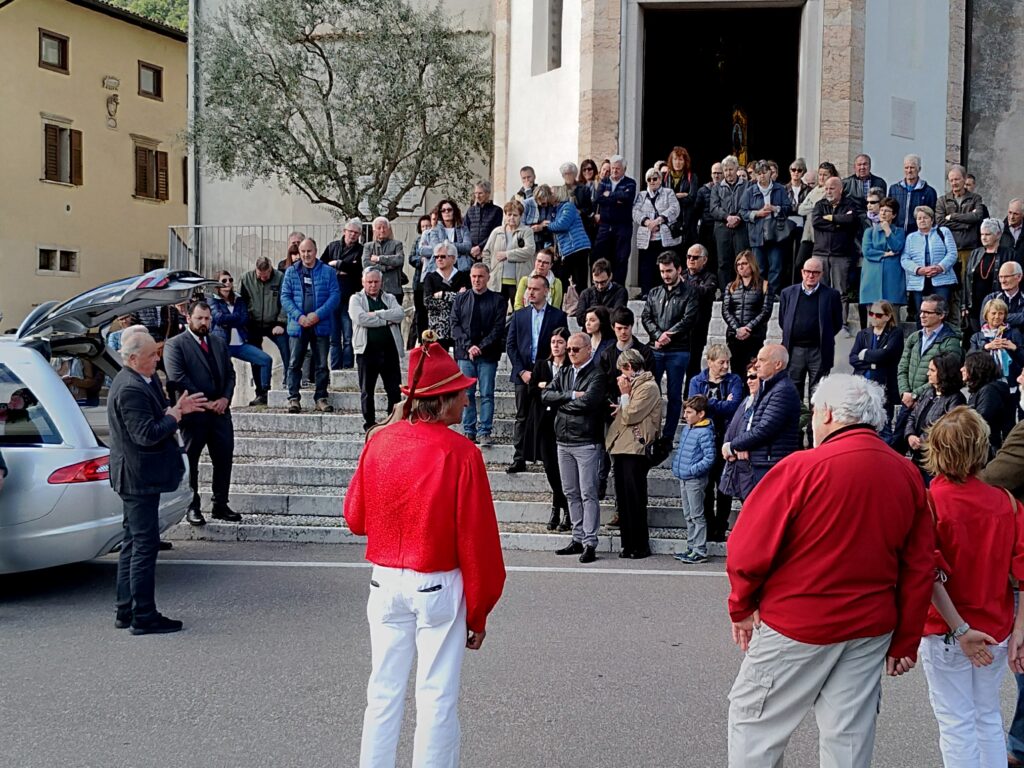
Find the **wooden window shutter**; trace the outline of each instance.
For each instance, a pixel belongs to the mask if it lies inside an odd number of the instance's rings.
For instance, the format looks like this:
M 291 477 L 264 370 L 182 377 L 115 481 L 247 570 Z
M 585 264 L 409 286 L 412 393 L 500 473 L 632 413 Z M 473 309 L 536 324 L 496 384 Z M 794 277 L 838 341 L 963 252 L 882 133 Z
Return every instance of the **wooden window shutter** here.
M 45 164 L 44 179 L 52 181 L 60 181 L 59 154 L 59 127 L 47 124 L 44 128 L 45 158 Z
M 143 147 L 135 147 L 135 195 L 141 197 L 150 197 L 149 189 L 148 154 L 149 150 Z
M 156 151 L 156 199 L 163 200 L 169 200 L 169 195 L 168 155 L 166 152 Z
M 70 130 L 70 180 L 73 185 L 83 185 L 82 132 L 77 130 Z

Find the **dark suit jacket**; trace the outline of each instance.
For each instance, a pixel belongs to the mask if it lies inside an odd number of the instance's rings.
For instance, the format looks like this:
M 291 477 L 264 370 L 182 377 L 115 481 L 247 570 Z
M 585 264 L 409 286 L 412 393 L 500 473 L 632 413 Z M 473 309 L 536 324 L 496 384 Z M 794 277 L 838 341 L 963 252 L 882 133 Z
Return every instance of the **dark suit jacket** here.
M 1010 490 L 1018 499 L 1024 498 L 1024 420 L 1016 424 L 1006 437 L 999 451 L 980 474 L 980 477 L 985 483 Z
M 825 291 L 825 300 L 819 302 L 819 329 L 821 341 L 822 370 L 827 373 L 834 366 L 835 344 L 835 336 L 842 327 L 842 306 L 839 292 L 823 284 L 819 284 L 818 291 Z M 779 314 L 783 335 L 782 344 L 792 353 L 790 334 L 795 318 L 797 302 L 803 286 L 799 283 L 781 290 L 779 304 Z
M 211 402 L 223 397 L 232 400 L 235 384 L 235 375 L 227 345 L 221 338 L 208 335 L 207 340 L 219 379 L 215 379 L 206 356 L 202 351 L 199 345 L 188 331 L 175 337 L 166 343 L 164 349 L 164 363 L 169 383 L 173 381 L 192 394 L 202 391 Z
M 1003 232 L 1001 236 L 1000 245 L 1009 248 L 1013 251 L 1015 260 L 1024 266 L 1024 231 L 1015 244 L 1009 226 L 1008 219 L 1004 218 L 1003 223 Z
M 178 426 L 174 418 L 165 413 L 166 405 L 155 389 L 138 374 L 127 367 L 115 376 L 108 395 L 108 417 L 110 433 L 110 482 L 115 492 L 127 495 L 154 494 L 173 491 L 177 488 L 184 473 L 184 465 L 180 447 L 174 436 Z
M 531 360 L 532 326 L 532 307 L 525 307 L 514 312 L 510 320 L 506 342 L 506 349 L 512 368 L 510 380 L 516 383 L 521 383 L 520 374 L 523 370 L 532 371 L 535 361 Z M 549 304 L 545 311 L 538 340 L 536 358 L 544 359 L 550 356 L 550 340 L 553 330 L 562 327 L 568 328 L 567 314 Z

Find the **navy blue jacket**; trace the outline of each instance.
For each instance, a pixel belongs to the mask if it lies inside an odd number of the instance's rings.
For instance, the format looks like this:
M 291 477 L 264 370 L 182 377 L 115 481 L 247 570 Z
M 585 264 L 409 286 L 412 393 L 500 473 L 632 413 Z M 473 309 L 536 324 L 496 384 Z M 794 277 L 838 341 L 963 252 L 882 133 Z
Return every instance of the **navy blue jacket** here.
M 791 202 L 788 194 L 783 186 L 777 182 L 772 182 L 770 186 L 769 198 L 772 205 L 780 208 L 779 212 L 767 217 L 757 218 L 756 213 L 764 207 L 764 200 L 758 183 L 748 183 L 740 201 L 740 216 L 746 223 L 748 238 L 751 247 L 762 247 L 765 242 L 765 231 L 768 226 L 775 227 L 777 220 L 784 220 L 791 214 L 792 210 Z
M 893 405 L 900 402 L 900 393 L 897 380 L 898 370 L 904 347 L 903 333 L 899 326 L 882 332 L 874 349 L 872 349 L 873 330 L 869 328 L 858 332 L 852 349 L 849 356 L 849 361 L 855 374 L 871 379 L 886 389 L 886 405 Z M 863 350 L 864 354 L 863 360 L 859 355 Z
M 763 382 L 753 404 L 753 415 L 748 429 L 744 429 L 729 445 L 734 452 L 749 451 L 751 464 L 756 467 L 772 467 L 788 455 L 800 449 L 800 432 L 799 423 L 801 406 L 800 397 L 787 371 L 783 370 Z
M 934 210 L 937 202 L 937 191 L 929 185 L 921 178 L 913 189 L 908 192 L 903 179 L 889 187 L 888 196 L 894 198 L 899 204 L 899 220 L 894 223 L 902 227 L 907 235 L 917 231 L 917 226 L 914 214 L 914 209 L 919 206 L 928 206 Z
M 505 322 L 508 300 L 499 293 L 488 290 L 479 295 L 471 290 L 456 294 L 451 311 L 451 333 L 454 344 L 455 360 L 469 360 L 469 350 L 473 343 L 471 337 L 472 316 L 476 303 L 480 302 L 480 318 L 484 336 L 479 344 L 483 361 L 498 362 L 504 347 Z
M 637 188 L 635 180 L 627 176 L 622 176 L 613 192 L 610 178 L 601 180 L 597 189 L 596 202 L 597 212 L 600 216 L 600 227 L 626 227 L 633 228 L 632 211 L 637 192 Z
M 510 380 L 518 384 L 522 382 L 519 374 L 524 370 L 532 372 L 536 361 L 531 359 L 532 325 L 532 307 L 528 306 L 514 312 L 509 323 L 506 342 L 506 351 L 512 367 Z M 550 339 L 553 331 L 561 327 L 568 328 L 567 313 L 549 304 L 544 313 L 537 345 L 536 360 L 545 359 L 550 356 Z
M 473 204 L 466 210 L 464 221 L 469 230 L 470 236 L 470 242 L 472 246 L 477 246 L 483 249 L 492 231 L 503 224 L 503 210 L 492 202 L 482 205 Z
M 230 346 L 231 332 L 232 327 L 237 330 L 242 344 L 247 343 L 248 311 L 247 306 L 244 300 L 236 296 L 234 304 L 234 312 L 230 309 L 226 301 L 219 297 L 211 297 L 209 301 L 213 322 L 212 333 L 222 339 Z
M 819 283 L 818 291 L 825 291 L 825 301 L 819 301 L 819 319 L 820 345 L 823 373 L 829 372 L 834 365 L 835 347 L 835 336 L 843 326 L 841 298 L 839 292 L 829 286 Z M 803 285 L 799 283 L 781 290 L 779 302 L 779 317 L 783 334 L 782 343 L 792 355 L 790 335 L 795 319 L 797 305 Z

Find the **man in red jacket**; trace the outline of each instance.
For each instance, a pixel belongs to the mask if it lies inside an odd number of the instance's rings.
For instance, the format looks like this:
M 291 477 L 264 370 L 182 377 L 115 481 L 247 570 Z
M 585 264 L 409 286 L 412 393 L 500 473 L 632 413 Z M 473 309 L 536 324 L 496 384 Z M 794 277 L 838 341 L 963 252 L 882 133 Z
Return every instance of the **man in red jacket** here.
M 785 746 L 809 708 L 813 706 L 820 733 L 821 765 L 866 768 L 871 764 L 883 664 L 888 675 L 899 675 L 913 668 L 930 598 L 934 572 L 934 531 L 920 474 L 911 463 L 891 450 L 875 433 L 884 422 L 884 393 L 880 386 L 861 377 L 839 374 L 824 378 L 813 396 L 815 449 L 790 454 L 771 470 L 747 499 L 729 543 L 727 566 L 731 587 L 729 602 L 733 639 L 746 653 L 729 698 L 729 766 L 748 768 L 780 765 Z
M 368 439 L 345 498 L 344 515 L 352 533 L 367 536 L 367 559 L 373 563 L 367 612 L 371 639 L 372 663 L 363 728 L 360 767 L 394 766 L 405 699 L 405 691 L 414 655 L 419 655 L 416 683 L 417 718 L 413 765 L 458 765 L 460 739 L 457 700 L 464 649 L 479 649 L 484 639 L 486 618 L 501 596 L 505 575 L 496 518 L 485 466 L 479 448 L 448 427 L 459 422 L 468 400 L 466 389 L 477 381 L 464 375 L 441 345 L 432 343 L 411 351 L 407 402 L 399 406 L 404 418 L 377 430 Z

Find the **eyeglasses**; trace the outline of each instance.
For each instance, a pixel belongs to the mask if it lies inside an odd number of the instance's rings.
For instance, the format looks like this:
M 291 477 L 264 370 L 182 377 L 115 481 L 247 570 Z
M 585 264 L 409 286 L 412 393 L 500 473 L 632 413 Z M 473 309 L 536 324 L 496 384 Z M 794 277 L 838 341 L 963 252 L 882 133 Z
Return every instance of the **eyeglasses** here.
M 444 207 L 446 208 L 441 208 L 441 213 L 453 213 L 454 209 L 450 207 Z
M 602 280 L 594 279 L 593 283 L 595 287 L 602 287 L 608 285 L 611 279 L 606 279 Z
M 809 275 L 822 274 L 822 270 L 817 270 L 801 269 L 802 273 L 805 274 Z
M 919 315 L 938 315 L 942 313 L 933 310 L 929 310 L 919 309 L 918 312 Z
M 435 259 L 449 258 L 453 258 L 450 254 L 446 253 L 440 253 L 435 255 Z
M 660 177 L 658 176 L 652 176 L 645 179 L 648 183 L 660 181 Z
M 756 374 L 751 373 L 746 376 L 747 381 L 753 381 L 759 378 Z
M 582 351 L 585 347 L 577 346 L 567 346 L 567 351 L 571 353 L 578 353 Z
M 888 316 L 886 313 L 880 313 L 868 311 L 868 316 L 874 318 L 884 318 Z

